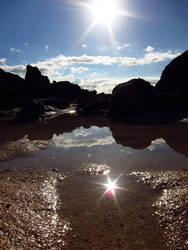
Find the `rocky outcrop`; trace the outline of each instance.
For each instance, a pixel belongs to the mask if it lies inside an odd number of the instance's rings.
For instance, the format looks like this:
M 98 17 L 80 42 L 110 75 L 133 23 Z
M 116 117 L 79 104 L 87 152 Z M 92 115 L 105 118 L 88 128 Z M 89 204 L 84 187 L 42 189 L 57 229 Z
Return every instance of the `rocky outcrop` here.
M 169 94 L 170 93 L 177 93 L 181 94 L 186 95 L 188 96 L 188 50 L 184 52 L 184 53 L 177 57 L 168 64 L 163 71 L 161 77 L 159 81 L 156 85 L 156 89 L 159 91 L 165 92 Z
M 36 121 L 43 117 L 43 116 L 45 112 L 45 108 L 42 102 L 39 100 L 33 99 L 35 100 L 27 100 L 25 101 L 25 105 L 21 108 L 20 112 L 17 114 L 16 118 L 16 122 L 23 122 Z
M 91 95 L 91 99 L 84 103 L 85 102 L 80 102 L 77 108 L 77 112 L 82 115 L 93 116 L 106 116 L 108 113 L 110 109 L 111 103 L 111 95 L 102 93 L 100 94 L 96 94 L 92 96 Z
M 19 97 L 24 95 L 25 93 L 25 83 L 24 79 L 23 79 L 17 75 L 10 73 L 3 71 L 5 70 L 0 69 L 0 108 L 7 107 L 12 107 L 12 106 Z
M 110 117 L 115 119 L 122 120 L 128 120 L 134 118 L 138 115 L 142 113 L 151 111 L 156 109 L 156 93 L 154 87 L 150 85 L 150 83 L 144 80 L 139 78 L 140 79 L 133 79 L 127 82 L 118 85 L 113 89 L 112 96 L 112 102 L 110 112 Z
M 80 86 L 77 85 L 69 82 L 70 81 L 62 81 L 58 82 L 54 81 L 51 86 L 50 93 L 52 96 L 60 98 L 64 98 L 69 100 L 72 101 L 76 99 L 81 93 L 82 91 L 80 87 Z
M 27 85 L 28 91 L 28 95 L 32 97 L 44 97 L 48 95 L 49 90 L 50 86 L 50 82 L 47 76 L 42 75 L 41 73 L 37 67 L 33 67 L 29 65 L 27 65 L 26 70 L 25 80 Z

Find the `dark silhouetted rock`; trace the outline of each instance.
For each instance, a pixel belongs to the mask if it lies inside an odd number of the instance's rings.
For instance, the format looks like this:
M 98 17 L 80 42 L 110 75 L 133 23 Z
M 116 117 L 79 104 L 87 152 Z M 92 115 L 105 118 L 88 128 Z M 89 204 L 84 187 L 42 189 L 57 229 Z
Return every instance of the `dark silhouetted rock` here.
M 64 98 L 71 101 L 75 100 L 81 93 L 81 89 L 78 85 L 71 83 L 67 81 L 56 82 L 54 81 L 51 87 L 50 91 L 50 95 L 59 98 Z
M 16 119 L 17 122 L 23 122 L 36 121 L 43 117 L 45 110 L 45 108 L 42 102 L 39 100 L 33 99 L 35 100 L 28 100 L 30 99 L 26 100 L 24 105 L 21 109 L 19 113 L 17 114 Z
M 70 103 L 67 99 L 63 98 L 58 98 L 48 97 L 50 98 L 42 99 L 41 100 L 44 105 L 46 105 L 53 106 L 59 109 L 63 109 L 68 108 L 68 107 Z
M 5 70 L 0 69 L 0 108 L 7 107 L 12 107 L 17 99 L 19 97 L 24 95 L 25 82 L 24 79 L 23 79 L 17 75 L 10 73 L 3 71 Z
M 135 119 L 136 116 L 141 114 L 145 112 L 149 112 L 155 110 L 156 108 L 156 95 L 154 87 L 150 85 L 150 83 L 142 79 L 133 79 L 129 81 L 118 85 L 113 89 L 112 96 L 112 103 L 110 113 L 110 117 L 116 119 L 120 120 L 124 120 Z
M 28 95 L 30 95 L 32 97 L 44 97 L 48 95 L 49 90 L 50 86 L 50 82 L 47 76 L 43 76 L 37 67 L 33 67 L 29 65 L 27 65 L 25 79 L 27 83 L 28 91 Z
M 162 73 L 161 78 L 157 84 L 156 83 L 156 88 L 159 92 L 160 91 L 168 93 L 177 93 L 184 94 L 188 95 L 188 50 L 184 52 L 184 53 L 177 57 L 168 64 L 165 68 Z
M 111 103 L 111 95 L 102 93 L 104 94 L 100 94 L 93 96 L 93 98 L 87 103 L 86 101 L 85 105 L 83 102 L 82 105 L 78 105 L 77 110 L 78 113 L 83 115 L 92 116 L 106 116 L 110 109 Z

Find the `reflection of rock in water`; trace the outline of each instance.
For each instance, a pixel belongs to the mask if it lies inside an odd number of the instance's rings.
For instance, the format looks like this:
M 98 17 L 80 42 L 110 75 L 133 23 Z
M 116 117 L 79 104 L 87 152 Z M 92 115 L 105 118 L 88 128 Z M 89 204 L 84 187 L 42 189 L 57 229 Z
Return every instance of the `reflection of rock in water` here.
M 188 156 L 188 124 L 184 124 L 178 123 L 180 124 L 159 125 L 145 126 L 141 125 L 135 126 L 137 125 L 128 125 L 112 123 L 110 125 L 110 129 L 114 138 L 116 142 L 117 143 L 127 147 L 130 147 L 134 149 L 143 149 L 151 145 L 151 142 L 159 138 L 163 138 L 166 142 L 173 150 L 186 156 Z
M 65 116 L 60 117 L 53 120 L 41 122 L 35 122 L 27 124 L 9 124 L 5 121 L 1 122 L 0 137 L 0 144 L 4 143 L 8 141 L 15 141 L 20 139 L 27 135 L 30 140 L 50 140 L 54 134 L 58 135 L 71 132 L 77 128 L 83 127 L 87 129 L 92 126 L 103 127 L 109 127 L 116 142 L 117 143 L 127 147 L 130 147 L 134 149 L 143 149 L 151 145 L 151 142 L 159 138 L 163 138 L 166 142 L 173 150 L 186 156 L 188 156 L 188 124 L 184 123 L 164 125 L 128 125 L 121 123 L 114 123 L 108 120 L 99 118 L 86 117 L 74 116 L 65 115 Z
M 143 149 L 149 146 L 150 146 L 152 141 L 157 139 L 158 138 L 154 131 L 156 130 L 152 129 L 148 129 L 151 127 L 147 126 L 138 126 L 130 125 L 126 126 L 122 124 L 112 124 L 112 125 L 110 128 L 110 129 L 115 140 L 117 144 L 120 144 L 126 147 L 130 147 L 134 149 Z

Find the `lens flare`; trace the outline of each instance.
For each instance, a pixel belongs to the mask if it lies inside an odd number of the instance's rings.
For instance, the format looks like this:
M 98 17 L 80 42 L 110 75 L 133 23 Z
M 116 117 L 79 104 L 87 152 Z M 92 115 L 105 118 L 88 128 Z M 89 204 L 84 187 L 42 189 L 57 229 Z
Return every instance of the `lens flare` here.
M 116 190 L 118 187 L 119 186 L 117 186 L 115 181 L 112 181 L 109 177 L 108 182 L 109 183 L 105 184 L 106 189 L 106 193 L 109 193 L 114 194 Z

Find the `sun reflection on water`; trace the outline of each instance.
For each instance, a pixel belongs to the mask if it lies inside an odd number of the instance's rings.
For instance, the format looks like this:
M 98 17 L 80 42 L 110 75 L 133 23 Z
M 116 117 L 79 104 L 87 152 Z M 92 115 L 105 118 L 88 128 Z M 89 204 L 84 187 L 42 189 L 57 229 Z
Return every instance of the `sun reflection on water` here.
M 109 177 L 108 179 L 108 183 L 103 185 L 107 186 L 106 187 L 106 191 L 104 192 L 108 193 L 115 194 L 115 192 L 118 187 L 116 184 L 116 180 L 114 181 L 112 181 Z
M 116 194 L 118 193 L 116 192 L 118 189 L 126 191 L 131 191 L 126 188 L 119 185 L 118 182 L 121 176 L 123 176 L 122 172 L 117 178 L 112 180 L 110 176 L 108 174 L 107 179 L 107 183 L 97 183 L 105 187 L 105 190 L 99 198 L 98 201 L 99 202 L 107 195 L 113 196 L 112 197 L 114 201 L 118 208 L 119 206 L 119 205 Z

